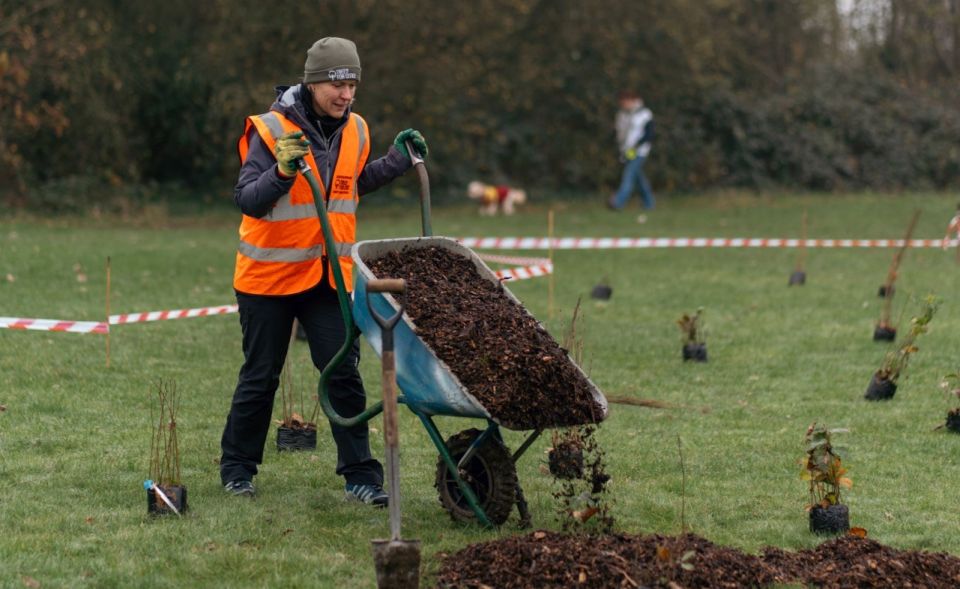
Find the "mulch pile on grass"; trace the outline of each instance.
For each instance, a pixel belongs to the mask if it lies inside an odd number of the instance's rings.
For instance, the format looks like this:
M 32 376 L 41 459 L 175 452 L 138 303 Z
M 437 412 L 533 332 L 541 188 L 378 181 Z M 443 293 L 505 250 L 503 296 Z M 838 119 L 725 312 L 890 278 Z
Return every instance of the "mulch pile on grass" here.
M 381 278 L 402 278 L 406 280 L 405 309 L 416 327 L 416 333 L 450 369 L 469 392 L 500 422 L 516 429 L 534 429 L 594 423 L 602 416 L 602 408 L 594 401 L 589 383 L 571 361 L 566 352 L 526 310 L 507 297 L 502 286 L 483 278 L 469 259 L 444 249 L 429 247 L 392 252 L 380 258 L 365 261 L 374 274 Z
M 949 588 L 960 586 L 960 558 L 948 554 L 897 550 L 865 538 L 846 536 L 823 543 L 815 549 L 793 552 L 768 547 L 760 556 L 750 555 L 735 549 L 721 547 L 693 534 L 678 536 L 612 534 L 608 535 L 578 535 L 539 531 L 530 534 L 472 545 L 444 559 L 438 578 L 438 588 L 470 588 L 493 587 L 505 589 L 577 587 L 581 588 L 733 588 L 770 586 L 775 583 L 808 584 L 829 589 L 906 587 Z

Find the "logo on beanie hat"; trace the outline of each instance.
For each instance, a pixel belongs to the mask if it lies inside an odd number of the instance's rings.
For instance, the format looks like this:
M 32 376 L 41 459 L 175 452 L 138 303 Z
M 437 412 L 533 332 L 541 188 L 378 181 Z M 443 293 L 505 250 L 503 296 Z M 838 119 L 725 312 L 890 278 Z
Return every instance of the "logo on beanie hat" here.
M 340 68 L 338 69 L 332 69 L 328 71 L 328 76 L 330 81 L 347 80 L 358 80 L 360 75 L 349 68 Z

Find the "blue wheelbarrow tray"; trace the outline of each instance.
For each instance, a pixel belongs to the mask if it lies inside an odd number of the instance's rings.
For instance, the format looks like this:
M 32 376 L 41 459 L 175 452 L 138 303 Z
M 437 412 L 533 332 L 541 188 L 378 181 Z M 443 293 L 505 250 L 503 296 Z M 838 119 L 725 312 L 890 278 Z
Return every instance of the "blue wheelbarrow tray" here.
M 488 419 L 508 429 L 515 430 L 525 429 L 502 418 L 494 418 L 463 385 L 445 362 L 439 359 L 431 348 L 416 335 L 416 327 L 405 314 L 394 329 L 396 376 L 398 385 L 403 394 L 403 402 L 415 413 Z M 354 264 L 354 291 L 353 314 L 356 325 L 376 352 L 380 354 L 382 349 L 380 328 L 367 309 L 367 299 L 380 316 L 391 316 L 400 309 L 393 295 L 385 293 L 368 293 L 366 286 L 368 281 L 375 278 L 394 278 L 387 276 L 375 276 L 364 261 L 377 259 L 389 253 L 409 249 L 435 247 L 444 249 L 471 260 L 482 278 L 495 283 L 501 282 L 491 269 L 471 250 L 453 239 L 445 237 L 424 237 L 361 241 L 353 246 L 351 254 Z M 603 409 L 597 421 L 605 419 L 609 412 L 607 400 L 595 385 L 568 355 L 568 360 L 584 378 L 597 405 Z M 521 302 L 505 287 L 505 294 L 527 313 Z

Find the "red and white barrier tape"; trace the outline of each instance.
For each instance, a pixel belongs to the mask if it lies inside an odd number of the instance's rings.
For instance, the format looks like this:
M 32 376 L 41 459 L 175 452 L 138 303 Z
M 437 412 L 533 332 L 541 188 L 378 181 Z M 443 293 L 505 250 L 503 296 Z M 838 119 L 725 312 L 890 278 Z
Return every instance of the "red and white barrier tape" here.
M 118 315 L 110 315 L 109 320 L 111 325 L 185 318 L 190 318 L 233 313 L 238 312 L 238 305 L 227 305 L 181 310 L 159 311 Z
M 33 319 L 4 317 L 0 317 L 0 329 L 11 329 L 34 330 L 79 333 L 107 333 L 109 329 L 107 322 L 81 321 L 69 321 L 50 319 Z
M 525 257 L 517 256 L 506 256 L 494 254 L 490 254 L 477 252 L 477 256 L 485 261 L 504 264 L 511 264 L 525 266 L 540 266 L 549 264 L 550 260 L 547 258 Z
M 51 319 L 0 317 L 0 329 L 10 329 L 33 330 L 76 333 L 92 333 L 105 334 L 109 332 L 109 326 L 113 325 L 199 317 L 235 313 L 239 310 L 237 305 L 223 305 L 217 306 L 178 310 L 173 310 L 111 315 L 108 322 L 84 321 L 71 321 Z M 509 279 L 518 280 L 538 277 L 552 273 L 552 265 L 548 263 L 506 269 L 495 272 L 498 279 L 505 280 Z
M 520 280 L 534 278 L 547 275 L 553 273 L 553 266 L 549 262 L 545 264 L 529 266 L 515 267 L 515 268 L 496 271 L 495 274 L 500 280 Z
M 72 333 L 97 333 L 104 334 L 109 331 L 109 325 L 198 317 L 235 313 L 238 309 L 237 305 L 223 305 L 218 306 L 188 309 L 113 315 L 109 316 L 109 322 L 81 321 L 68 321 L 64 320 L 0 317 L 0 329 L 16 329 L 67 332 Z
M 469 248 L 491 249 L 543 250 L 552 248 L 572 250 L 577 249 L 637 249 L 660 248 L 795 248 L 799 247 L 820 248 L 884 248 L 901 247 L 904 240 L 821 239 L 729 238 L 552 238 L 552 244 L 550 238 L 526 237 L 467 237 L 457 239 L 463 245 Z M 910 239 L 909 247 L 920 248 L 941 248 L 943 243 L 941 239 Z M 957 240 L 952 240 L 947 244 L 952 247 L 957 246 Z

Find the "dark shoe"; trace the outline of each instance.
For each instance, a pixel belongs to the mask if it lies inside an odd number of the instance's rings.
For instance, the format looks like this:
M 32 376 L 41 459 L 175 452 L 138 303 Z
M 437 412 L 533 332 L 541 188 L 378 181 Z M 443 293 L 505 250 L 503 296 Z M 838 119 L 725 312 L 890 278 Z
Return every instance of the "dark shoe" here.
M 226 483 L 224 486 L 225 491 L 229 494 L 236 496 L 244 496 L 251 497 L 255 496 L 255 488 L 251 481 L 245 480 L 238 480 Z
M 388 495 L 383 489 L 381 485 L 369 484 L 347 484 L 345 490 L 347 500 L 356 501 L 377 507 L 386 507 L 388 503 Z

